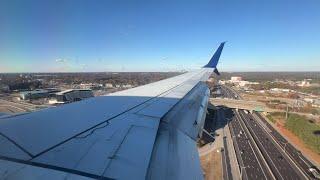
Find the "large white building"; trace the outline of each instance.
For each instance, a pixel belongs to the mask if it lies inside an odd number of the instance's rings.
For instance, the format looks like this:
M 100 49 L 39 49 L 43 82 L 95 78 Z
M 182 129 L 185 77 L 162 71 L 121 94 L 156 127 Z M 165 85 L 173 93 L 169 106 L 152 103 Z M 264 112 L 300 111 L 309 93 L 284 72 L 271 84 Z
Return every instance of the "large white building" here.
M 237 82 L 242 81 L 242 77 L 238 76 L 234 76 L 230 78 L 232 79 L 229 81 L 233 82 Z
M 255 85 L 259 84 L 259 82 L 255 82 L 245 81 L 238 81 L 238 85 L 241 87 L 243 87 L 249 85 Z
M 107 88 L 113 88 L 113 84 L 110 83 L 106 83 L 105 86 Z
M 298 86 L 303 87 L 309 87 L 310 86 L 310 82 L 306 79 L 302 81 L 298 84 Z
M 121 86 L 123 87 L 121 88 L 132 88 L 134 86 L 130 84 L 125 84 Z
M 103 85 L 102 84 L 92 83 L 82 83 L 78 86 L 82 89 L 98 89 L 102 87 Z
M 281 92 L 284 93 L 288 93 L 293 91 L 289 89 L 277 88 L 272 88 L 271 87 L 270 92 L 281 93 Z

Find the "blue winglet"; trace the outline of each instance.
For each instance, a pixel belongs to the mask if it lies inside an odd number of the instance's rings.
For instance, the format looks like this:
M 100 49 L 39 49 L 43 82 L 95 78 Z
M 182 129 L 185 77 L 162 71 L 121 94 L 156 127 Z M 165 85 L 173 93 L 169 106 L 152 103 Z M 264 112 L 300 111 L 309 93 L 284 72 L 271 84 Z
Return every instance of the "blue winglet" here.
M 222 51 L 224 46 L 225 42 L 222 42 L 214 54 L 210 60 L 207 65 L 203 66 L 204 67 L 212 68 L 216 68 L 217 65 Z

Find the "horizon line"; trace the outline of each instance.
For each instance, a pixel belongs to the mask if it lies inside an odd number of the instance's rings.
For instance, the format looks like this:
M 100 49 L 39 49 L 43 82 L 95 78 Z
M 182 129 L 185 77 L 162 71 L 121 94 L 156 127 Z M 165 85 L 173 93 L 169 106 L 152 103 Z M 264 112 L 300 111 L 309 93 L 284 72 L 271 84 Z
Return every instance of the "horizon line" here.
M 39 73 L 43 74 L 45 73 L 49 74 L 60 73 L 173 73 L 171 72 L 175 73 L 190 72 L 185 70 L 181 70 L 179 71 L 85 71 L 71 72 L 73 71 L 65 72 L 26 72 L 0 72 L 0 74 L 35 74 Z M 293 72 L 300 73 L 306 72 L 309 73 L 320 73 L 320 69 L 319 71 L 219 71 L 222 73 L 273 73 L 277 72 L 286 73 L 295 73 Z

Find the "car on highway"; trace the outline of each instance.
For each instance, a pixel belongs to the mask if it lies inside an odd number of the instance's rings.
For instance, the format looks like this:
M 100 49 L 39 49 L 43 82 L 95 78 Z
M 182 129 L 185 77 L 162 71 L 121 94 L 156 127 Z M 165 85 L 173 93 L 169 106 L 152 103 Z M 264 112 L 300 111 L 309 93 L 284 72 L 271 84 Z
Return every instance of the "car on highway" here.
M 310 167 L 309 170 L 313 175 L 316 179 L 320 179 L 320 173 L 314 168 Z

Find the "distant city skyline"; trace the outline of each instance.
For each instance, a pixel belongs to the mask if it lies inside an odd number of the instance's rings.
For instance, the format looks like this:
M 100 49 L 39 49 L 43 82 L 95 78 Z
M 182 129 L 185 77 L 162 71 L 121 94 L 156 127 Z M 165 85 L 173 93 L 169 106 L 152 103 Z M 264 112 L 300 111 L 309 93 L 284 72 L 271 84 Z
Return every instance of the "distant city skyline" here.
M 0 73 L 9 72 L 76 72 L 133 71 L 178 71 L 196 69 L 206 64 L 221 41 L 227 41 L 218 69 L 224 72 L 251 71 L 320 71 L 320 1 L 316 0 L 300 1 L 296 0 L 244 1 L 166 1 L 130 1 L 120 0 L 100 1 L 96 0 L 90 1 L 79 0 L 75 1 L 42 1 L 38 0 L 20 1 L 2 0 L 0 4 Z

